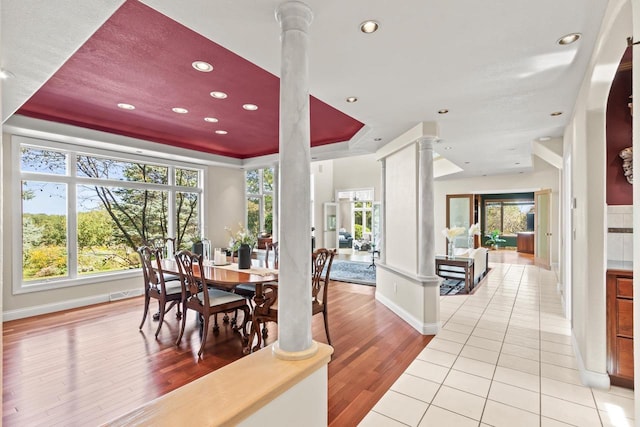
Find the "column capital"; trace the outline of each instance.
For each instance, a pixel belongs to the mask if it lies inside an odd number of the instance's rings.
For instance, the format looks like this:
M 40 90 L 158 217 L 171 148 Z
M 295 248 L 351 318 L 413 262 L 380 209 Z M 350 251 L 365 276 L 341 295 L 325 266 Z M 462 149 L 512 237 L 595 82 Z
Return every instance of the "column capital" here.
M 433 145 L 440 139 L 436 136 L 424 136 L 417 139 L 417 143 L 419 147 L 419 150 L 424 150 L 433 149 Z
M 290 2 L 281 3 L 276 9 L 275 13 L 276 19 L 280 24 L 283 32 L 291 30 L 297 30 L 306 33 L 313 19 L 313 13 L 310 7 L 304 3 L 299 1 L 288 1 Z

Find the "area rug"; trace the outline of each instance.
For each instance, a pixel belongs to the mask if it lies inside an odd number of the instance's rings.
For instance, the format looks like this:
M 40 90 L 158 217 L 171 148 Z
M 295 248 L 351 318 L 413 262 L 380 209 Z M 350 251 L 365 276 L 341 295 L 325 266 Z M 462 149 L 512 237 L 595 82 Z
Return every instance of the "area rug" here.
M 440 295 L 455 295 L 459 293 L 464 293 L 464 284 L 465 284 L 464 280 L 450 279 L 443 279 L 440 288 Z
M 359 284 L 375 286 L 376 282 L 376 269 L 371 267 L 369 262 L 362 262 L 339 260 L 334 260 L 331 267 L 330 279 L 332 280 Z

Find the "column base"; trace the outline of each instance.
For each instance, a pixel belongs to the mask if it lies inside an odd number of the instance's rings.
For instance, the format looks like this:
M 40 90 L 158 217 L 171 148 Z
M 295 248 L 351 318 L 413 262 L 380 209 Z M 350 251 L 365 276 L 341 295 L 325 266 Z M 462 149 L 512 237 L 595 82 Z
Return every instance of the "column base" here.
M 284 360 L 292 361 L 301 360 L 307 359 L 313 357 L 318 351 L 318 343 L 312 340 L 311 346 L 307 349 L 300 351 L 293 352 L 282 350 L 279 346 L 279 341 L 276 341 L 272 346 L 272 351 L 273 355 L 279 359 Z

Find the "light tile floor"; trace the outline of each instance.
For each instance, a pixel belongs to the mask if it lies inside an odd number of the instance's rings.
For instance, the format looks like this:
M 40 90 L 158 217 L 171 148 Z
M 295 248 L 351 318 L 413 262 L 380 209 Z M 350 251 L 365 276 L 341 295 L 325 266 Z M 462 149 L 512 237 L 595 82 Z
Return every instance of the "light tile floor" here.
M 633 426 L 633 391 L 614 387 L 607 391 L 582 386 L 571 342 L 570 324 L 564 317 L 554 273 L 534 266 L 505 264 L 494 264 L 486 280 L 473 295 L 441 297 L 441 317 L 443 328 L 361 422 L 359 426 L 544 426 L 554 427 L 569 426 Z

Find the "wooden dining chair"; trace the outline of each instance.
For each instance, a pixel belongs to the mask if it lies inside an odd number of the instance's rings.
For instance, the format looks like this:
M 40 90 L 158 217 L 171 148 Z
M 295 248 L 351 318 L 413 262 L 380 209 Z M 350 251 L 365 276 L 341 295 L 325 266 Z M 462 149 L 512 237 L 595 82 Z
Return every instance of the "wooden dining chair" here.
M 218 332 L 217 314 L 234 312 L 241 309 L 244 313 L 242 325 L 238 327 L 237 322 L 234 326 L 234 331 L 242 330 L 242 337 L 243 343 L 247 338 L 247 325 L 250 315 L 250 310 L 245 298 L 234 293 L 206 286 L 200 278 L 201 272 L 203 272 L 202 255 L 198 255 L 186 250 L 176 253 L 176 260 L 181 279 L 184 315 L 182 319 L 181 329 L 175 345 L 179 345 L 186 326 L 186 313 L 189 308 L 199 314 L 202 320 L 202 331 L 201 345 L 197 356 L 201 356 L 205 348 L 208 332 L 210 316 L 215 315 L 214 332 Z
M 279 263 L 279 257 L 278 242 L 266 244 L 265 261 L 265 268 L 271 268 L 278 269 Z M 249 283 L 244 284 L 240 284 L 236 287 L 234 291 L 238 294 L 242 295 L 249 299 L 250 305 L 253 304 L 252 301 L 255 294 L 256 287 L 255 284 Z M 270 261 L 271 255 L 273 255 L 273 262 Z
M 179 282 L 173 281 L 169 282 L 165 281 L 165 275 L 162 270 L 161 262 L 162 256 L 160 249 L 147 246 L 141 246 L 137 251 L 140 257 L 142 266 L 144 285 L 144 311 L 142 320 L 138 329 L 142 329 L 147 317 L 150 302 L 151 298 L 158 300 L 159 307 L 158 312 L 153 316 L 156 317 L 159 323 L 155 335 L 157 337 L 163 324 L 165 314 L 175 306 L 177 307 L 176 317 L 179 319 L 183 316 L 180 310 L 180 303 L 182 299 L 182 288 Z M 171 303 L 168 307 L 166 303 Z
M 328 287 L 330 270 L 336 251 L 323 248 L 315 250 L 312 254 L 312 290 L 311 294 L 312 300 L 312 315 L 322 313 L 324 317 L 324 323 L 328 343 L 331 344 L 328 326 L 327 309 L 327 303 Z M 266 322 L 277 322 L 278 318 L 278 307 L 277 303 L 278 295 L 278 284 L 262 284 L 262 293 L 254 296 L 254 307 L 252 319 L 251 333 L 249 339 L 249 347 L 253 342 L 254 338 L 257 336 L 257 343 L 253 350 L 259 349 L 267 336 Z
M 336 249 L 319 249 L 314 252 L 312 276 L 312 315 L 314 315 L 322 313 L 323 317 L 326 335 L 328 344 L 331 345 L 328 323 L 328 314 L 327 310 L 328 304 L 328 292 L 330 277 L 330 272 L 333 260 L 336 253 Z

